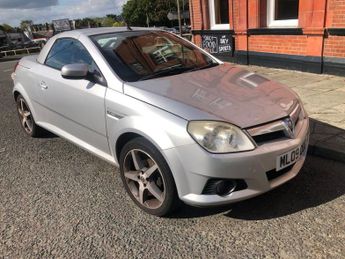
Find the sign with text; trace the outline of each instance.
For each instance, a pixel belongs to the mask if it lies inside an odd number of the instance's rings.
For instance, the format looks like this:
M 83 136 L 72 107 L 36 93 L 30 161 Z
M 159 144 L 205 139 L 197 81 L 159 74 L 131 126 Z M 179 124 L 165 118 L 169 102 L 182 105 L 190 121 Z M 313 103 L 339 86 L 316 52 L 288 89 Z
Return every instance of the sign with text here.
M 215 55 L 216 56 L 233 56 L 234 47 L 234 43 L 232 35 L 230 34 L 222 33 L 224 34 L 214 33 L 209 33 L 205 34 L 201 34 L 202 42 L 202 48 L 209 52 L 210 53 Z
M 58 20 L 54 20 L 52 21 L 55 31 L 66 31 L 71 30 L 70 22 L 69 19 L 62 19 Z

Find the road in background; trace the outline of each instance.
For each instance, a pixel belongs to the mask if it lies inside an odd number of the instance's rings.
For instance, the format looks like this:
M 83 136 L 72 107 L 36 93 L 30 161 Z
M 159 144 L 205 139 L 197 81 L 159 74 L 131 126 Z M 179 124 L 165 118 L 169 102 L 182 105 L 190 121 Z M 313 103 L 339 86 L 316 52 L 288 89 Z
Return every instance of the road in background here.
M 0 83 L 7 84 L 12 84 L 12 82 L 10 76 L 14 69 L 15 63 L 16 65 L 17 60 L 12 61 L 4 62 L 0 63 Z
M 345 223 L 344 219 L 345 203 L 345 165 L 339 163 L 309 156 L 301 173 L 293 180 L 273 191 L 253 199 L 225 207 L 212 209 L 200 209 L 183 206 L 181 211 L 169 218 L 157 218 L 146 214 L 136 207 L 124 191 L 117 169 L 60 138 L 50 136 L 44 139 L 32 139 L 26 136 L 20 127 L 11 93 L 12 89 L 10 74 L 15 62 L 0 64 L 0 257 L 20 257 L 111 258 L 170 258 L 174 257 L 191 258 L 249 258 L 275 257 L 292 258 L 342 258 L 345 253 Z

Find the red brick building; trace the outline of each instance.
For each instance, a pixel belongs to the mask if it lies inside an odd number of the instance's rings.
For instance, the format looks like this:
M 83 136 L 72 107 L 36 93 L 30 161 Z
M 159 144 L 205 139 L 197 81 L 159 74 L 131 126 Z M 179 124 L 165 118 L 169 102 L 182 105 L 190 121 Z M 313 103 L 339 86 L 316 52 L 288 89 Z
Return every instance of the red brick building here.
M 325 73 L 345 75 L 345 0 L 190 0 L 190 13 L 194 42 L 216 55 L 221 59 L 244 64 L 250 64 L 293 69 L 318 73 Z

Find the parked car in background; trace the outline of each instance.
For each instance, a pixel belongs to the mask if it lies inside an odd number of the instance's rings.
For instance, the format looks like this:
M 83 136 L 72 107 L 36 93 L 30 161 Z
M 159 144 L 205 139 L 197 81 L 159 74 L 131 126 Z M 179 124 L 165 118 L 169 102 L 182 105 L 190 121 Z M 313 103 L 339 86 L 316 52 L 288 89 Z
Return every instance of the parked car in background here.
M 296 94 L 283 85 L 228 63 L 223 63 L 193 44 L 169 32 L 144 28 L 99 28 L 64 32 L 59 34 L 49 40 L 39 55 L 22 58 L 16 67 L 14 74 L 14 94 L 21 126 L 27 134 L 33 137 L 39 137 L 47 130 L 52 132 L 119 167 L 122 181 L 130 197 L 142 209 L 151 214 L 161 216 L 171 213 L 177 206 L 180 200 L 194 206 L 212 206 L 226 204 L 250 198 L 273 189 L 295 177 L 303 165 L 307 151 L 309 131 L 309 120 L 301 102 Z
M 32 41 L 35 45 L 40 47 L 43 48 L 47 41 L 47 39 L 45 38 L 38 38 L 36 39 L 32 39 Z
M 0 52 L 3 51 L 7 50 L 9 46 L 9 42 L 7 36 L 7 34 L 1 30 L 0 31 Z M 0 56 L 1 58 L 1 54 Z
M 35 42 L 35 45 L 40 47 L 43 48 L 50 36 L 51 38 L 52 34 L 53 33 L 48 32 L 42 33 L 33 32 L 32 35 L 31 39 L 34 44 Z
M 40 45 L 28 38 L 25 34 L 20 32 L 21 33 L 4 33 L 2 36 L 0 33 L 0 50 L 3 51 L 20 49 L 27 48 L 36 47 Z
M 186 25 L 182 25 L 182 32 L 183 34 L 187 34 L 191 33 L 191 26 Z M 180 28 L 179 30 L 179 26 L 176 26 L 174 27 L 177 32 L 179 32 Z
M 31 47 L 35 46 L 35 43 L 31 40 L 23 33 L 7 33 L 7 36 L 10 43 L 9 49 L 18 49 Z

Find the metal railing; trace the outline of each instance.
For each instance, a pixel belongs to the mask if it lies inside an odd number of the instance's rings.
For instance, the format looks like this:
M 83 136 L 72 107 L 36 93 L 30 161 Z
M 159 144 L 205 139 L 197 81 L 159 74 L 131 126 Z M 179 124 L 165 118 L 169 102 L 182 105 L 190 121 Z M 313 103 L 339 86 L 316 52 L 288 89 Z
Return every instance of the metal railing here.
M 12 50 L 2 51 L 0 53 L 1 54 L 0 56 L 6 57 L 11 56 L 22 54 L 29 54 L 38 52 L 42 49 L 39 47 L 29 47 L 31 48 L 16 49 Z

